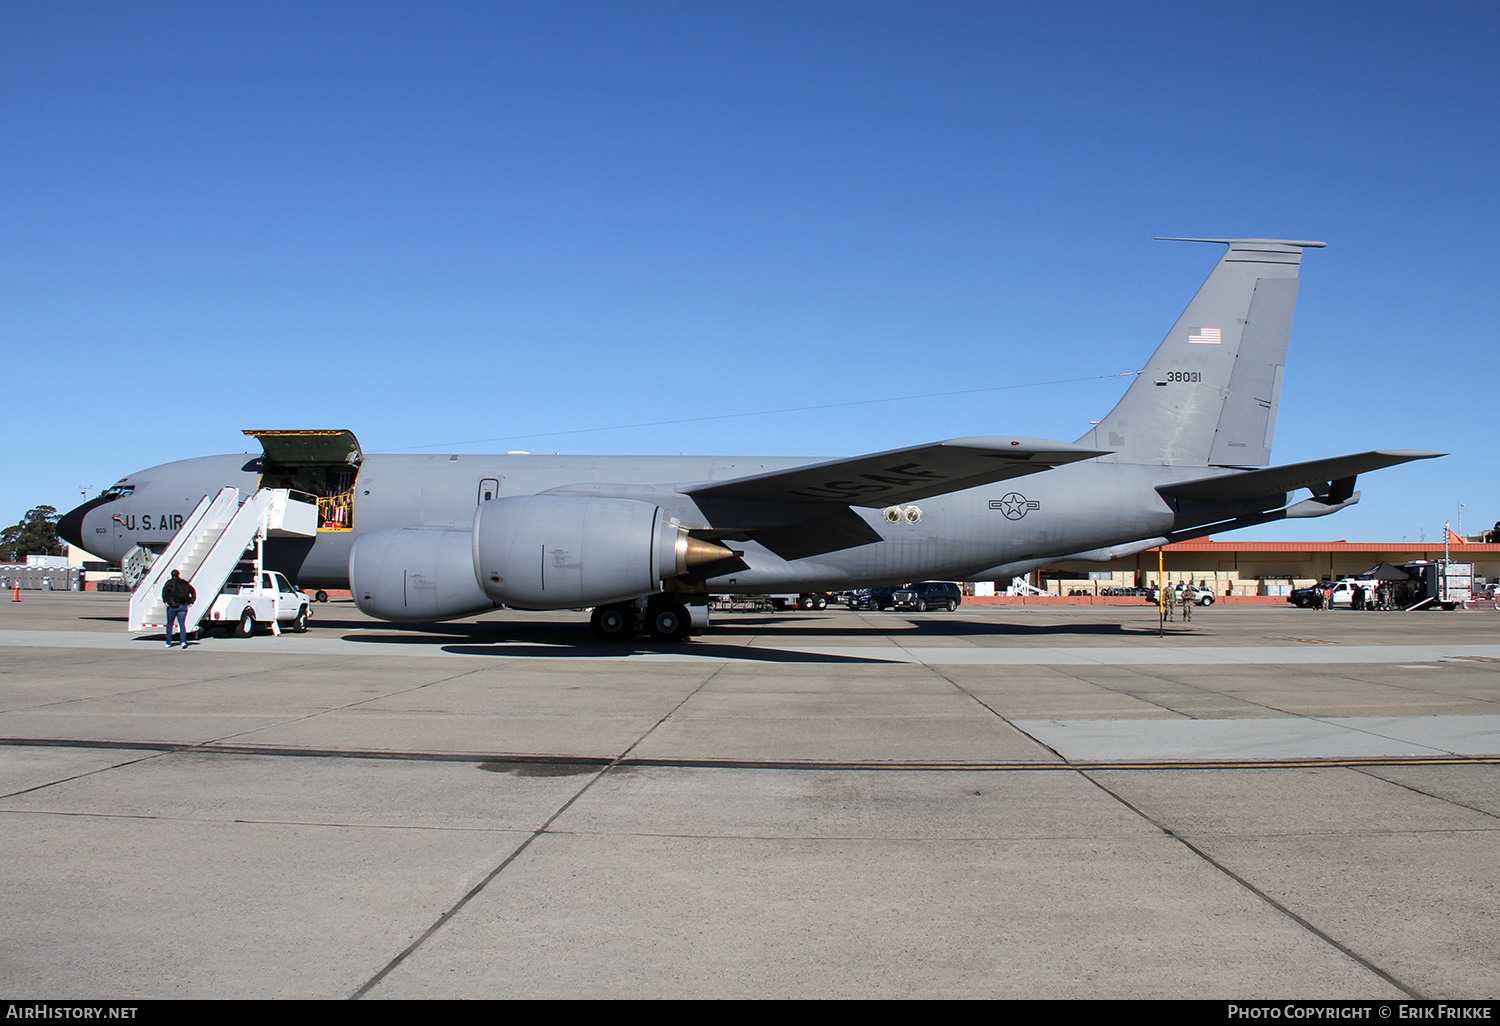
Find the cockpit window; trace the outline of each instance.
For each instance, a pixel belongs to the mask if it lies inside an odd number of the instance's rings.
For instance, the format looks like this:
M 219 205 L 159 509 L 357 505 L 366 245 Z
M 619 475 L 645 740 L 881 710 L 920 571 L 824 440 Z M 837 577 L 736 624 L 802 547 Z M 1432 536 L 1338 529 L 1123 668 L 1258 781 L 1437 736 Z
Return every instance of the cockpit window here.
M 101 497 L 104 501 L 111 501 L 131 495 L 134 490 L 134 485 L 115 485 L 105 491 Z

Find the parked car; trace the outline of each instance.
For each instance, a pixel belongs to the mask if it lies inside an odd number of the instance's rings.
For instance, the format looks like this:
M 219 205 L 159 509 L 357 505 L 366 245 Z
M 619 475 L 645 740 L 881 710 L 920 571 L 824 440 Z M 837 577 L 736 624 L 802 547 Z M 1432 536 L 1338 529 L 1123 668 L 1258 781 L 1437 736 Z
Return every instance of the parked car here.
M 932 609 L 945 609 L 951 612 L 958 608 L 962 600 L 962 594 L 958 585 L 950 582 L 937 582 L 930 581 L 914 583 L 894 592 L 892 597 L 893 605 L 899 609 L 913 609 L 920 612 Z
M 1320 601 L 1318 593 L 1324 588 L 1323 584 L 1319 583 L 1307 587 L 1292 589 L 1287 598 L 1287 602 L 1299 608 L 1316 608 Z
M 1328 599 L 1333 608 L 1350 608 L 1358 610 L 1372 606 L 1380 582 L 1373 579 L 1359 578 L 1344 578 L 1331 584 L 1325 582 L 1303 589 L 1295 589 L 1287 600 L 1301 608 L 1322 608 L 1325 599 L 1318 593 L 1332 591 Z
M 1190 586 L 1184 590 L 1183 594 L 1191 597 L 1195 605 L 1202 606 L 1210 606 L 1217 600 L 1211 589 Z
M 852 610 L 886 610 L 894 607 L 894 594 L 905 586 L 862 589 L 849 593 L 845 600 L 847 607 Z
M 1178 602 L 1184 602 L 1189 595 L 1194 604 L 1200 606 L 1208 606 L 1215 603 L 1215 596 L 1211 590 L 1190 585 L 1178 592 Z M 1141 589 L 1145 594 L 1148 604 L 1154 605 L 1158 603 L 1157 590 L 1154 586 L 1147 589 Z

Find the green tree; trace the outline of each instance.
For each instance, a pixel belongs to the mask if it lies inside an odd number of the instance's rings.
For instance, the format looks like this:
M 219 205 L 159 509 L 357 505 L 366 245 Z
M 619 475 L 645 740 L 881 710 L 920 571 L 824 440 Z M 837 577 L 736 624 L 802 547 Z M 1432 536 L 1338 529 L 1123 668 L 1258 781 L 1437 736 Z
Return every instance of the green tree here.
M 0 562 L 24 562 L 27 555 L 60 555 L 64 551 L 56 532 L 58 517 L 55 507 L 44 505 L 29 510 L 20 523 L 4 529 L 0 534 Z

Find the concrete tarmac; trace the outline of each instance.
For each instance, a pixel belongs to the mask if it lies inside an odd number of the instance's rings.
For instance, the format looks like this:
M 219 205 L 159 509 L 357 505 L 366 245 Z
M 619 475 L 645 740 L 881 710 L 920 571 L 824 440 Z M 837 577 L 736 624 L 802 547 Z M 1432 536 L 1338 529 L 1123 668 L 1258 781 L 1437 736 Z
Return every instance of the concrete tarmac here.
M 205 640 L 182 651 L 124 633 L 125 595 L 26 592 L 0 614 L 0 989 L 19 998 L 306 997 L 825 997 L 1494 998 L 1500 976 L 1500 612 L 1409 614 L 1216 606 L 1158 636 L 1154 607 L 965 607 L 954 613 L 722 614 L 709 634 L 679 647 L 593 644 L 583 614 L 500 613 L 420 631 L 370 621 L 345 602 L 320 606 L 308 634 Z

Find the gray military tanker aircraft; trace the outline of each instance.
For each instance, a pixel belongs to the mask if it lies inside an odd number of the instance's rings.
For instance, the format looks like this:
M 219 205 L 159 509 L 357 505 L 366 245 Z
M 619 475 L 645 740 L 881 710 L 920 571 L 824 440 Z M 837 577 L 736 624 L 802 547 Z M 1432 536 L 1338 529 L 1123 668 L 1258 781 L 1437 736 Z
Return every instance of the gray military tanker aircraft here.
M 211 456 L 165 464 L 133 474 L 61 518 L 59 534 L 98 556 L 118 561 L 137 544 L 161 549 L 202 497 L 223 488 L 287 487 L 319 497 L 317 537 L 268 540 L 265 561 L 305 588 L 350 588 L 360 610 L 385 620 L 421 623 L 468 616 L 503 605 L 534 610 L 593 607 L 593 630 L 607 640 L 642 630 L 675 641 L 706 621 L 707 594 L 806 592 L 897 584 L 917 579 L 998 580 L 1064 559 L 1111 560 L 1178 540 L 1284 519 L 1327 515 L 1358 502 L 1356 475 L 1441 453 L 1378 451 L 1268 467 L 1303 251 L 1325 243 L 1266 239 L 1190 239 L 1227 245 L 1225 254 L 1113 410 L 1073 443 L 1012 436 L 962 438 L 844 459 L 725 457 L 478 455 L 364 455 L 348 431 L 247 431 L 262 442 L 264 456 Z

